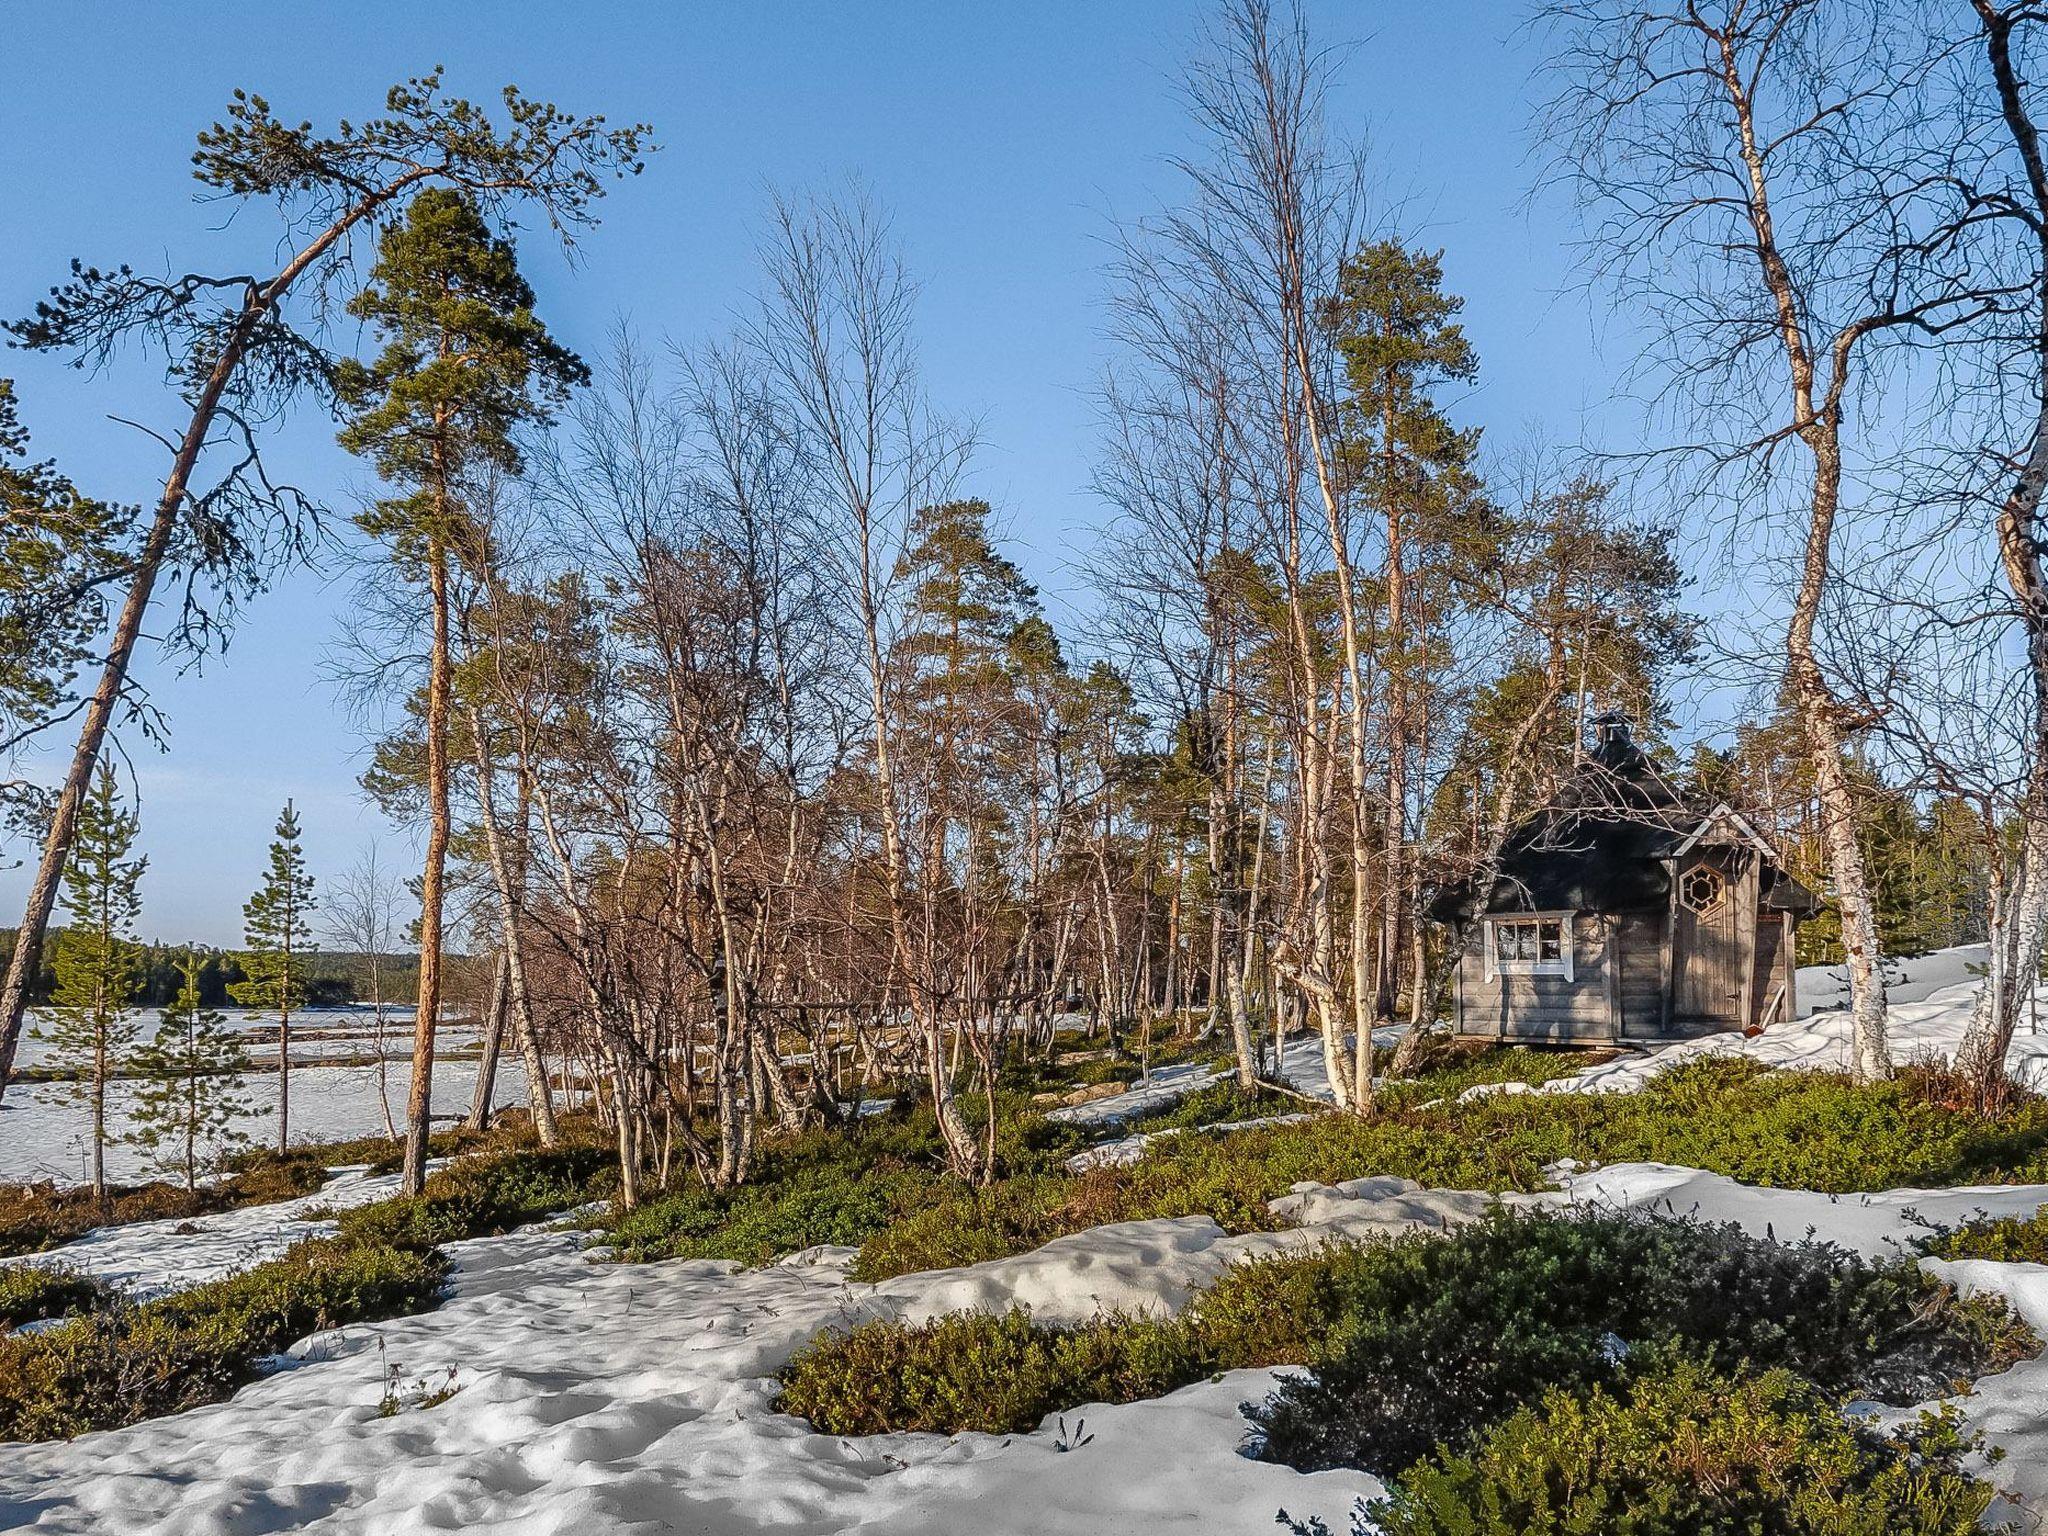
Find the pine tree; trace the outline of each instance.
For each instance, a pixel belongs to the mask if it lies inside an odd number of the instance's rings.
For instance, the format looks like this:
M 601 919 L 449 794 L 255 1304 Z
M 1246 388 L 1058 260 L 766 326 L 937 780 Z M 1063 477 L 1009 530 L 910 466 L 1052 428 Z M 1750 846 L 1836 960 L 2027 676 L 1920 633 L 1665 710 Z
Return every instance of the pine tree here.
M 295 809 L 289 800 L 277 822 L 264 883 L 245 905 L 246 979 L 230 988 L 231 994 L 243 1006 L 277 1012 L 278 1021 L 278 1148 L 282 1152 L 288 1145 L 289 1117 L 290 1027 L 292 1013 L 304 1005 L 307 963 L 313 947 L 314 882 L 306 867 Z
M 195 1190 L 202 1143 L 217 1150 L 248 1138 L 233 1125 L 252 1110 L 241 1079 L 250 1064 L 238 1037 L 227 1029 L 222 1014 L 202 1005 L 197 961 L 188 955 L 183 968 L 183 987 L 163 1013 L 156 1037 L 134 1053 L 133 1068 L 142 1079 L 133 1108 L 133 1127 L 122 1139 L 156 1156 L 170 1148 L 172 1166 L 181 1166 L 188 1193 Z
M 1362 997 L 1371 971 L 1372 1010 L 1356 1009 L 1361 1056 L 1356 1094 L 1361 1106 L 1370 1098 L 1367 1030 L 1393 1024 L 1406 940 L 1419 923 L 1420 869 L 1404 855 L 1411 836 L 1410 805 L 1427 695 L 1428 613 L 1438 605 L 1424 580 L 1427 552 L 1453 538 L 1477 494 L 1477 431 L 1455 429 L 1436 401 L 1436 390 L 1476 379 L 1477 357 L 1456 320 L 1464 301 L 1444 291 L 1441 258 L 1387 241 L 1366 246 L 1345 262 L 1323 318 L 1334 334 L 1346 373 L 1344 472 L 1383 521 L 1386 550 L 1376 664 L 1382 676 L 1384 778 L 1379 808 L 1380 898 L 1376 924 L 1367 902 L 1372 834 L 1365 825 L 1371 813 L 1363 674 L 1353 667 L 1351 767 L 1354 799 L 1352 960 L 1355 986 Z M 1404 1069 L 1425 1032 L 1415 1029 L 1397 1058 L 1396 1071 Z
M 515 429 L 548 418 L 550 405 L 589 377 L 580 359 L 556 342 L 533 312 L 534 295 L 518 269 L 513 244 L 493 233 L 474 199 L 461 192 L 436 187 L 419 195 L 380 241 L 378 262 L 349 311 L 376 328 L 386 344 L 372 364 L 348 362 L 336 371 L 339 396 L 352 417 L 339 437 L 343 447 L 372 459 L 382 479 L 403 493 L 378 502 L 357 521 L 366 532 L 388 541 L 396 571 L 424 589 L 431 638 L 422 722 L 428 834 L 421 885 L 420 964 L 403 1188 L 416 1194 L 424 1180 L 434 1043 L 442 997 L 443 896 L 451 820 L 449 797 L 449 726 L 453 669 L 451 650 L 451 566 L 482 563 L 487 535 L 470 513 L 466 493 L 477 473 L 520 469 Z
M 63 903 L 68 921 L 55 958 L 56 985 L 46 1025 L 37 1028 L 38 1037 L 51 1047 L 57 1064 L 73 1073 L 68 1090 L 89 1103 L 91 1116 L 91 1183 L 96 1196 L 106 1198 L 105 1168 L 107 1084 L 132 1048 L 139 1029 L 127 1010 L 138 974 L 139 949 L 132 936 L 140 905 L 138 886 L 147 861 L 130 857 L 140 822 L 122 809 L 113 770 L 102 764 L 80 809 L 78 828 L 63 880 Z

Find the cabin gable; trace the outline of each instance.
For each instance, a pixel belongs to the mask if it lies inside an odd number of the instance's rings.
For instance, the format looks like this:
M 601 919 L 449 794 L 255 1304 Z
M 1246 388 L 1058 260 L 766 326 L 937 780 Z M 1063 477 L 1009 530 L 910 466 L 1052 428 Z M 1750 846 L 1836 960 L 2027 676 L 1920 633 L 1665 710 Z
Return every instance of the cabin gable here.
M 1484 888 L 1463 887 L 1441 893 L 1435 913 L 1462 938 L 1454 979 L 1454 1026 L 1459 1033 L 1512 1041 L 1646 1041 L 1759 1028 L 1797 1016 L 1792 946 L 1797 922 L 1817 907 L 1817 900 L 1783 870 L 1769 842 L 1733 806 L 1689 804 L 1661 778 L 1615 720 L 1606 720 L 1598 749 L 1560 796 L 1559 807 L 1530 818 L 1514 831 Z

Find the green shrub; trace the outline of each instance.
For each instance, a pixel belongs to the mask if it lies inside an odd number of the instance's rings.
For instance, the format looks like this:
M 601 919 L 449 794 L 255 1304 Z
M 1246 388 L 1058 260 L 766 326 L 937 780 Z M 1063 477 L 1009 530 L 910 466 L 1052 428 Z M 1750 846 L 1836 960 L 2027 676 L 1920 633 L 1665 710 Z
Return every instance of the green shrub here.
M 1473 1087 L 1518 1082 L 1534 1085 L 1569 1077 L 1612 1057 L 1613 1052 L 1516 1046 L 1480 1045 L 1453 1036 L 1435 1035 L 1411 1076 L 1380 1084 L 1380 1096 L 1387 1104 L 1418 1104 L 1436 1098 L 1451 1099 Z
M 2028 1217 L 1981 1217 L 1949 1230 L 1935 1233 L 1922 1245 L 1927 1253 L 1945 1259 L 1985 1259 L 2005 1262 L 2048 1263 L 2048 1205 Z
M 1526 1191 L 1548 1187 L 1545 1168 L 1567 1157 L 1583 1163 L 1658 1161 L 1702 1168 L 1751 1183 L 1836 1191 L 1996 1181 L 2048 1183 L 2048 1101 L 2024 1097 L 1992 1117 L 1951 1107 L 1928 1093 L 1912 1069 L 1887 1084 L 1857 1085 L 1840 1073 L 1770 1072 L 1745 1058 L 1708 1058 L 1664 1072 L 1633 1094 L 1504 1094 L 1414 1108 L 1391 1095 L 1389 1108 L 1369 1118 L 1340 1114 L 1217 1135 L 1162 1137 L 1133 1165 L 1068 1174 L 1028 1151 L 1009 1177 L 984 1190 L 937 1178 L 923 1202 L 866 1242 L 855 1274 L 868 1280 L 1010 1254 L 1100 1222 L 1207 1214 L 1233 1232 L 1278 1226 L 1266 1204 L 1301 1180 L 1330 1183 L 1372 1174 L 1394 1174 L 1434 1188 Z
M 934 1181 L 916 1207 L 867 1239 L 851 1272 L 856 1280 L 877 1281 L 906 1273 L 977 1263 L 1031 1249 L 1057 1237 L 1127 1216 L 1119 1203 L 1091 1204 L 1090 1196 L 1115 1190 L 1111 1184 L 1063 1175 L 1035 1174 L 1008 1178 L 981 1189 L 952 1180 Z
M 967 1313 L 949 1315 L 918 1326 L 879 1321 L 825 1336 L 795 1356 L 782 1377 L 781 1410 L 800 1415 L 831 1434 L 868 1434 L 898 1431 L 1022 1433 L 1034 1429 L 1048 1412 L 1090 1401 L 1120 1402 L 1159 1395 L 1207 1372 L 1196 1333 L 1180 1322 L 1109 1316 L 1074 1330 L 1036 1326 L 1024 1310 L 1003 1314 Z
M 723 1196 L 695 1187 L 658 1197 L 617 1218 L 606 1239 L 624 1260 L 636 1262 L 668 1257 L 719 1258 L 756 1266 L 787 1253 L 822 1244 L 859 1245 L 907 1212 L 933 1181 L 932 1175 L 905 1169 L 882 1169 L 856 1175 L 832 1169 L 807 1172 L 776 1184 L 748 1184 Z
M 1598 1388 L 1581 1398 L 1557 1390 L 1490 1429 L 1468 1454 L 1440 1455 L 1406 1470 L 1388 1497 L 1362 1509 L 1353 1529 L 1395 1536 L 1907 1536 L 1974 1536 L 1995 1490 L 1963 1471 L 1962 1458 L 1973 1446 L 1958 1433 L 1954 1416 L 1934 1417 L 1883 1437 L 1842 1412 L 1787 1370 L 1731 1378 L 1691 1361 L 1676 1360 L 1666 1370 L 1636 1378 L 1623 1399 Z M 1320 1529 L 1314 1522 L 1292 1527 L 1303 1536 Z
M 611 1167 L 611 1153 L 594 1145 L 573 1145 L 552 1149 L 490 1154 L 462 1161 L 429 1175 L 420 1196 L 395 1198 L 345 1210 L 336 1216 L 342 1235 L 357 1242 L 418 1250 L 473 1237 L 496 1235 L 591 1201 Z
M 316 1329 L 414 1311 L 433 1302 L 447 1269 L 438 1255 L 361 1245 L 335 1238 L 300 1242 L 279 1259 L 233 1276 L 142 1305 L 116 1303 L 38 1332 L 0 1337 L 0 1440 L 46 1440 L 120 1426 L 220 1399 L 257 1374 L 259 1360 Z
M 89 1310 L 104 1297 L 106 1288 L 86 1274 L 68 1267 L 21 1264 L 0 1266 L 0 1335 L 29 1323 L 72 1315 Z
M 1352 1465 L 1384 1474 L 1498 1419 L 1552 1387 L 1579 1388 L 1624 1377 L 1635 1354 L 1683 1344 L 1711 1360 L 1791 1368 L 1826 1389 L 1901 1403 L 1919 1401 L 2016 1360 L 2038 1343 L 1998 1302 L 1963 1301 L 1906 1261 L 1876 1266 L 1826 1244 L 1760 1242 L 1733 1228 L 1627 1215 L 1573 1217 L 1503 1215 L 1447 1235 L 1425 1233 L 1278 1256 L 1231 1267 L 1177 1319 L 1100 1318 L 1074 1329 L 1034 1325 L 1025 1314 L 959 1314 L 916 1325 L 884 1321 L 819 1336 L 784 1371 L 782 1406 L 832 1433 L 1020 1431 L 1083 1403 L 1149 1397 L 1227 1369 L 1308 1362 L 1314 1374 L 1288 1378 L 1250 1415 L 1263 1434 L 1263 1455 L 1307 1470 Z
M 1150 1115 L 1133 1116 L 1124 1122 L 1127 1130 L 1192 1129 L 1299 1112 L 1306 1107 L 1301 1099 L 1262 1088 L 1246 1091 L 1233 1076 L 1209 1084 Z
M 849 1129 L 819 1128 L 769 1141 L 762 1146 L 747 1184 L 717 1193 L 696 1185 L 651 1197 L 631 1211 L 612 1211 L 602 1237 L 624 1260 L 637 1262 L 670 1257 L 718 1258 L 754 1265 L 818 1244 L 857 1246 L 909 1224 L 903 1239 L 920 1259 L 926 1255 L 921 1223 L 939 1220 L 955 1198 L 972 1199 L 977 1192 L 943 1174 L 944 1148 L 928 1105 L 904 1104 Z M 1016 1095 L 998 1100 L 998 1159 L 1013 1176 L 997 1187 L 1019 1192 L 1055 1169 L 1084 1141 L 1080 1131 L 1044 1120 Z M 978 1125 L 986 1114 L 985 1099 L 963 1098 L 961 1112 Z M 1016 1250 L 983 1243 L 974 1256 L 987 1258 Z M 1038 1220 L 1048 1236 L 1058 1234 L 1054 1222 Z
M 2039 1343 L 1999 1302 L 1961 1299 L 1906 1260 L 1877 1265 L 1824 1243 L 1756 1240 L 1735 1227 L 1623 1215 L 1576 1218 L 1503 1213 L 1440 1238 L 1415 1234 L 1341 1253 L 1331 1263 L 1342 1315 L 1309 1374 L 1288 1377 L 1249 1415 L 1264 1437 L 1261 1455 L 1306 1470 L 1351 1466 L 1383 1475 L 1396 1472 L 1440 1443 L 1454 1444 L 1553 1388 L 1578 1390 L 1624 1377 L 1636 1352 L 1682 1345 L 1723 1366 L 1787 1367 L 1826 1390 L 1901 1404 L 1925 1400 L 2030 1353 Z
M 324 1328 L 401 1314 L 433 1300 L 446 1273 L 446 1261 L 429 1252 L 337 1237 L 299 1242 L 278 1259 L 145 1304 L 139 1309 L 198 1329 L 223 1320 L 238 1331 L 256 1353 L 273 1353 L 294 1340 Z
M 275 1261 L 138 1306 L 118 1302 L 36 1333 L 0 1336 L 0 1440 L 57 1438 L 126 1424 L 218 1400 L 257 1374 L 261 1361 L 300 1337 L 325 1328 L 403 1314 L 432 1305 L 449 1267 L 435 1248 L 440 1243 L 497 1233 L 585 1202 L 603 1191 L 612 1165 L 606 1148 L 572 1144 L 556 1149 L 501 1152 L 467 1160 L 429 1176 L 423 1195 L 358 1207 L 338 1214 L 339 1235 L 298 1243 Z

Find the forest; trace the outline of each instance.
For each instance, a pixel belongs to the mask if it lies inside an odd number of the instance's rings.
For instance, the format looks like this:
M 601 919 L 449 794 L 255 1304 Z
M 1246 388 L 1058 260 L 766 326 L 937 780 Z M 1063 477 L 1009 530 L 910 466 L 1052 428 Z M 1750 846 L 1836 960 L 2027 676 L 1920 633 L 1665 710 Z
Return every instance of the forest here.
M 26 1092 L 20 1041 L 47 1029 L 92 1095 L 95 1218 L 123 1197 L 99 1162 L 112 1077 L 156 1080 L 196 1215 L 396 1174 L 301 1245 L 122 1319 L 93 1286 L 21 1318 L 75 1317 L 80 1350 L 221 1349 L 220 1361 L 92 1395 L 42 1345 L 0 1333 L 0 1438 L 59 1440 L 217 1401 L 315 1326 L 410 1315 L 463 1282 L 441 1245 L 502 1236 L 570 1210 L 623 1267 L 702 1259 L 768 1317 L 818 1264 L 873 1311 L 803 1293 L 805 1326 L 743 1373 L 825 1435 L 1039 1435 L 1077 1403 L 1128 1406 L 1311 1358 L 1247 1413 L 1260 1462 L 1369 1475 L 1357 1531 L 1550 1530 L 1523 1478 L 1718 1503 L 1640 1530 L 1966 1531 L 1992 1504 L 1958 1410 L 1875 1430 L 1844 1403 L 1919 1404 L 2039 1362 L 2042 1300 L 2017 1280 L 1972 1290 L 1936 1262 L 2035 1263 L 2048 1133 L 2032 1035 L 2048 922 L 2048 170 L 2038 131 L 2048 14 L 2028 4 L 1826 0 L 1543 4 L 1532 178 L 1576 210 L 1586 280 L 1627 322 L 1613 391 L 1645 402 L 1641 441 L 1541 440 L 1485 413 L 1486 356 L 1432 230 L 1407 227 L 1330 98 L 1342 59 L 1288 3 L 1218 0 L 1176 85 L 1193 149 L 1172 161 L 1178 194 L 1111 231 L 1084 598 L 1052 605 L 1015 560 L 970 400 L 939 397 L 920 361 L 920 282 L 881 198 L 861 179 L 767 190 L 728 333 L 678 340 L 619 322 L 571 347 L 528 279 L 538 247 L 597 239 L 598 210 L 681 144 L 520 94 L 479 105 L 430 72 L 329 127 L 240 92 L 196 140 L 202 192 L 280 221 L 270 268 L 75 264 L 7 333 L 24 356 L 160 381 L 166 475 L 142 491 L 36 455 L 34 392 L 0 381 L 0 716 L 8 853 L 31 874 L 0 997 L 0 1104 Z M 1839 1060 L 1796 1059 L 1823 1027 L 1791 1016 L 1696 1052 L 1662 1039 L 1547 1052 L 1454 1038 L 1453 975 L 1476 938 L 1448 894 L 1494 890 L 1526 830 L 1583 807 L 1618 726 L 1676 804 L 1728 807 L 1815 905 L 1785 966 L 1840 968 Z M 360 563 L 333 686 L 366 725 L 360 785 L 417 865 L 313 870 L 285 804 L 236 951 L 140 942 L 139 808 L 117 765 L 166 739 L 135 668 L 149 646 L 196 659 L 339 529 Z M 359 1163 L 292 1142 L 286 1076 L 299 1010 L 344 1002 L 396 1008 L 411 1039 L 405 1107 Z M 278 1147 L 196 1173 L 195 1140 L 237 1111 L 203 1082 L 248 1072 L 220 1017 L 238 1006 L 277 1031 Z M 330 506 L 299 490 L 274 428 L 286 419 L 334 437 L 369 492 Z M 1969 945 L 1967 999 L 1893 1001 L 1902 964 Z M 24 1251 L 84 1231 L 82 1210 L 24 1196 Z M 438 1412 L 462 1385 L 388 1377 L 380 1415 Z M 1087 1241 L 1140 1227 L 1151 1259 L 1100 1280 Z M 1729 1478 L 1672 1468 L 1663 1449 L 1700 1423 Z M 436 1056 L 476 1064 L 474 1104 L 435 1101 Z M 735 1316 L 671 1289 L 651 1304 L 712 1332 Z M 162 1007 L 184 1043 L 137 1045 L 133 1009 Z M 1582 1193 L 1672 1215 L 1563 1217 Z M 506 1066 L 523 1102 L 490 1114 Z
M 40 863 L 4 990 L 2 1068 L 65 943 L 42 943 L 110 731 L 151 717 L 126 680 L 155 587 L 175 593 L 170 644 L 199 647 L 329 513 L 271 478 L 256 415 L 324 408 L 384 491 L 352 519 L 384 559 L 363 581 L 343 687 L 390 706 L 363 789 L 420 838 L 415 1072 L 428 1070 L 452 954 L 489 956 L 503 1039 L 525 1062 L 545 1140 L 548 1050 L 589 1063 L 627 1182 L 679 1160 L 719 1187 L 744 1181 L 758 1130 L 833 1118 L 848 1082 L 921 1084 L 961 1176 L 990 1177 L 996 1148 L 957 1103 L 1078 1010 L 1117 1037 L 1186 1026 L 1227 1035 L 1246 1089 L 1291 1034 L 1319 1034 L 1339 1107 L 1371 1107 L 1374 1031 L 1409 1022 L 1399 1074 L 1440 1016 L 1459 937 L 1426 916 L 1434 892 L 1491 868 L 1507 835 L 1584 763 L 1592 717 L 1616 711 L 1687 792 L 1737 805 L 1829 901 L 1801 956 L 1848 963 L 1863 1074 L 1887 1072 L 1881 957 L 1988 939 L 1996 963 L 1972 1046 L 1988 1075 L 2042 947 L 2048 644 L 2029 441 L 2048 351 L 2024 343 L 2044 285 L 2024 96 L 2000 96 L 2018 18 L 1915 57 L 1844 63 L 1851 22 L 1801 8 L 1797 46 L 1733 25 L 1758 81 L 1691 73 L 1626 91 L 1649 37 L 1562 5 L 1550 138 L 1621 292 L 1662 327 L 1651 357 L 1673 410 L 1708 443 L 1634 463 L 1543 444 L 1498 447 L 1462 406 L 1484 365 L 1435 252 L 1386 227 L 1358 153 L 1325 119 L 1329 54 L 1257 5 L 1229 10 L 1186 95 L 1203 154 L 1184 164 L 1185 198 L 1118 231 L 1096 489 L 1112 512 L 1089 556 L 1091 615 L 1062 634 L 1002 547 L 999 516 L 976 492 L 974 427 L 919 375 L 915 280 L 877 200 L 860 186 L 771 196 L 759 232 L 756 288 L 731 336 L 680 346 L 617 330 L 585 361 L 537 315 L 509 223 L 523 209 L 572 234 L 653 149 L 653 135 L 514 98 L 512 127 L 472 141 L 436 76 L 399 88 L 375 124 L 322 138 L 247 95 L 199 139 L 202 183 L 279 207 L 295 247 L 272 278 L 157 278 L 80 266 L 12 330 L 16 346 L 95 364 L 139 346 L 197 388 L 171 475 L 147 516 L 99 499 L 30 451 L 10 392 L 7 728 L 14 748 L 79 725 L 63 785 L 13 784 L 16 827 Z M 1776 588 L 1777 651 L 1740 653 L 1729 621 L 1688 609 L 1703 525 L 1673 508 L 1720 499 L 1739 521 L 1708 537 Z M 1840 105 L 1752 150 L 1762 77 L 1791 100 L 1818 90 Z M 1675 708 L 1710 678 L 1745 716 L 1717 746 L 1688 733 Z M 306 298 L 338 298 L 374 345 L 364 358 L 331 351 Z M 389 882 L 364 896 L 395 933 L 400 892 Z M 1936 193 L 1915 169 L 1939 146 L 1954 159 Z M 415 1102 L 408 1178 L 417 1183 L 427 1106 Z M 154 972 L 123 1003 L 169 990 Z

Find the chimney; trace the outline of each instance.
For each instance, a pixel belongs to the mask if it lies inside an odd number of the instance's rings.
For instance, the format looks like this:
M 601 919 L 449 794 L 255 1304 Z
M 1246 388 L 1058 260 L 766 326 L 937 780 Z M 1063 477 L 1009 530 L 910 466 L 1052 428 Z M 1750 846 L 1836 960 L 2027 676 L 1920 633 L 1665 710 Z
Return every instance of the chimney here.
M 1595 740 L 1594 757 L 1609 766 L 1629 751 L 1631 744 L 1629 727 L 1626 717 L 1617 711 L 1609 710 L 1595 717 L 1591 723 Z

